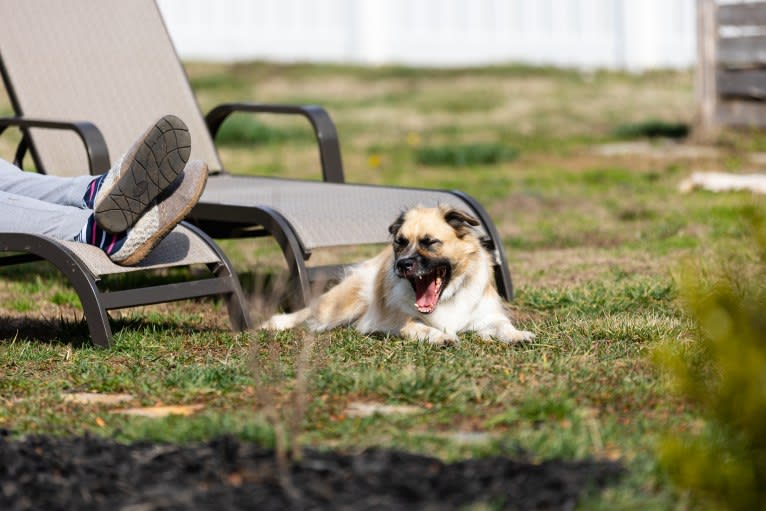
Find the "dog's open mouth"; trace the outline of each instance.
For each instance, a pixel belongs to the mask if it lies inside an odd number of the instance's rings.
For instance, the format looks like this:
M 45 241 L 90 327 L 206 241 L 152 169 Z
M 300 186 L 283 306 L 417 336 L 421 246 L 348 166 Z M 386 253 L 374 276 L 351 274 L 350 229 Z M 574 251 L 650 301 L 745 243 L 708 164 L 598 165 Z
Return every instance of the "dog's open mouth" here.
M 441 265 L 431 272 L 414 276 L 408 278 L 415 292 L 416 298 L 415 305 L 419 312 L 425 314 L 432 313 L 435 309 L 442 291 L 448 280 L 448 266 Z

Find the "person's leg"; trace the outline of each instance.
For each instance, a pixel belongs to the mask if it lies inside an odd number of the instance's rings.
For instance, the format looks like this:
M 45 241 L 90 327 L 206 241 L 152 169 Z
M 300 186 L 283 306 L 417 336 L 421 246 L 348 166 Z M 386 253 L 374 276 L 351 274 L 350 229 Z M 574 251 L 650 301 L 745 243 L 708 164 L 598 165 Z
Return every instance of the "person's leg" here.
M 92 215 L 92 211 L 72 206 L 61 205 L 32 198 L 0 191 L 0 232 L 24 233 L 44 235 L 61 240 L 73 240 L 75 236 Z
M 75 241 L 94 245 L 102 249 L 114 262 L 124 265 L 138 264 L 192 209 L 203 192 L 207 177 L 207 165 L 200 161 L 191 161 L 185 168 L 180 177 L 153 202 L 147 212 L 126 233 L 110 234 L 97 225 L 93 211 L 77 207 L 61 205 L 0 191 L 0 233 L 20 233 L 44 235 L 63 241 Z
M 77 241 L 90 244 L 101 248 L 107 255 L 111 257 L 122 249 L 130 233 L 111 234 L 105 231 L 96 224 L 93 211 L 74 206 L 62 205 L 0 191 L 0 233 L 18 233 L 42 235 L 64 241 Z
M 62 205 L 0 191 L 0 232 L 20 233 L 42 235 L 64 241 L 79 241 L 97 246 L 110 256 L 122 248 L 127 237 L 126 233 L 116 234 L 108 233 L 99 227 L 95 222 L 93 211 L 74 206 Z
M 108 172 L 100 176 L 58 177 L 23 171 L 7 162 L 0 160 L 0 190 L 56 204 L 94 209 L 97 223 L 107 231 L 117 233 L 126 231 L 146 212 L 160 193 L 173 183 L 183 170 L 190 153 L 190 139 L 187 127 L 179 118 L 168 114 L 152 125 Z
M 62 177 L 46 175 L 33 172 L 25 172 L 12 164 L 0 159 L 0 190 L 14 195 L 23 196 L 59 205 L 77 207 L 82 207 L 84 194 L 90 184 L 94 180 L 94 176 Z

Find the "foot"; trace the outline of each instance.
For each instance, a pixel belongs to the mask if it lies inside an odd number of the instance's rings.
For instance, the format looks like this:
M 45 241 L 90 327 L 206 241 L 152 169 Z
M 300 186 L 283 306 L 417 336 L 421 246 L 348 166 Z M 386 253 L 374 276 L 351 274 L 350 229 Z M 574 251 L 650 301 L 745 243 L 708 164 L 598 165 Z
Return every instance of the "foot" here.
M 203 161 L 195 160 L 188 163 L 177 181 L 161 195 L 127 233 L 125 241 L 121 248 L 108 256 L 116 263 L 127 266 L 136 265 L 181 221 L 185 218 L 197 202 L 203 191 L 206 183 L 208 172 L 207 166 Z
M 94 202 L 95 220 L 100 227 L 111 233 L 121 233 L 129 230 L 152 206 L 155 199 L 176 180 L 183 171 L 190 154 L 191 144 L 188 129 L 181 119 L 172 115 L 165 115 L 143 134 L 105 176 Z

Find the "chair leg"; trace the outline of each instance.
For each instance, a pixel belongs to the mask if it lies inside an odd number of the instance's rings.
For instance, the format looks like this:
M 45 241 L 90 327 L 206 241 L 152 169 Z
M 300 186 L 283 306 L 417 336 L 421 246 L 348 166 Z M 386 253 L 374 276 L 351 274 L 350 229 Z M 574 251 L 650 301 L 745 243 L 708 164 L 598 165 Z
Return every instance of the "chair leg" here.
M 308 305 L 312 296 L 310 280 L 305 262 L 310 254 L 303 249 L 292 227 L 286 219 L 277 211 L 266 207 L 261 207 L 258 217 L 259 222 L 275 239 L 280 246 L 287 264 L 289 277 L 288 290 L 288 304 L 291 310 L 297 310 Z
M 310 283 L 307 276 L 307 270 L 303 260 L 294 257 L 286 262 L 288 263 L 290 278 L 288 285 L 288 302 L 291 310 L 297 310 L 307 306 L 310 302 L 312 296 Z
M 231 263 L 217 244 L 201 229 L 195 225 L 184 221 L 184 226 L 193 232 L 198 236 L 215 252 L 220 261 L 208 267 L 212 274 L 217 278 L 228 281 L 229 292 L 224 295 L 231 325 L 233 330 L 239 332 L 252 328 L 252 321 L 248 309 L 246 299 L 239 280 L 235 272 Z
M 237 289 L 226 296 L 226 303 L 231 325 L 233 330 L 239 332 L 251 329 L 253 326 L 248 312 L 245 307 L 246 301 L 243 293 L 239 285 L 238 279 L 232 277 L 233 283 Z
M 97 290 L 96 293 L 86 292 L 78 290 L 78 295 L 80 299 L 89 330 L 92 341 L 97 347 L 104 348 L 110 347 L 112 343 L 112 333 L 108 315 L 97 294 L 101 292 Z
M 112 333 L 107 312 L 101 297 L 101 293 L 91 272 L 76 255 L 59 242 L 43 236 L 15 233 L 6 233 L 0 238 L 0 251 L 23 252 L 40 258 L 53 265 L 67 278 L 77 294 L 81 302 L 92 340 L 98 347 L 107 347 L 111 345 L 112 339 Z
M 65 260 L 64 265 L 72 267 L 77 266 L 80 271 L 64 271 L 60 266 L 59 268 L 68 279 L 75 290 L 80 300 L 89 330 L 92 341 L 97 347 L 106 348 L 111 346 L 113 337 L 108 314 L 101 298 L 101 292 L 98 288 L 96 281 L 87 269 L 81 266 L 78 259 L 72 255 Z M 49 258 L 49 262 L 55 262 Z
M 510 272 L 501 239 L 491 219 L 486 211 L 479 202 L 469 195 L 459 190 L 450 192 L 465 201 L 473 210 L 482 224 L 490 239 L 492 244 L 491 249 L 494 253 L 496 259 L 494 268 L 495 282 L 499 294 L 508 301 L 512 300 L 514 295 L 513 286 Z
M 203 203 L 196 205 L 186 220 L 199 229 L 203 226 L 206 231 L 217 237 L 247 237 L 253 234 L 244 234 L 236 228 L 215 229 L 216 224 L 225 224 L 244 227 L 257 226 L 262 229 L 259 235 L 267 234 L 275 239 L 280 247 L 288 267 L 289 281 L 287 290 L 288 296 L 288 306 L 292 309 L 299 309 L 308 304 L 311 298 L 311 286 L 307 268 L 305 262 L 310 256 L 310 252 L 304 249 L 290 223 L 275 209 L 265 206 L 230 206 L 212 205 Z
M 225 264 L 216 263 L 217 268 L 213 269 L 212 272 L 217 278 L 227 280 L 231 291 L 223 295 L 225 300 L 231 326 L 234 331 L 241 332 L 252 328 L 252 323 L 247 306 L 247 301 L 242 290 L 239 280 L 228 265 L 228 260 Z

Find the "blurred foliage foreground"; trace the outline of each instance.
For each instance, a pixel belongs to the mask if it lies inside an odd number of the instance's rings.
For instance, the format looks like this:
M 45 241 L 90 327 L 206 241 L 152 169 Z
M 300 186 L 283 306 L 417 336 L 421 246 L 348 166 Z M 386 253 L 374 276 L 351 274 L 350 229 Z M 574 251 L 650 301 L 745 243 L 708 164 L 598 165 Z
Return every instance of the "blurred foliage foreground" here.
M 750 211 L 750 223 L 760 259 L 754 271 L 747 271 L 739 265 L 728 269 L 725 262 L 709 276 L 697 271 L 683 279 L 687 308 L 697 322 L 700 342 L 679 352 L 663 351 L 660 362 L 668 368 L 679 391 L 699 407 L 705 420 L 698 430 L 687 437 L 666 438 L 661 447 L 661 462 L 678 485 L 689 490 L 693 498 L 704 507 L 744 510 L 766 509 L 766 291 L 763 284 L 766 280 L 766 219 Z

